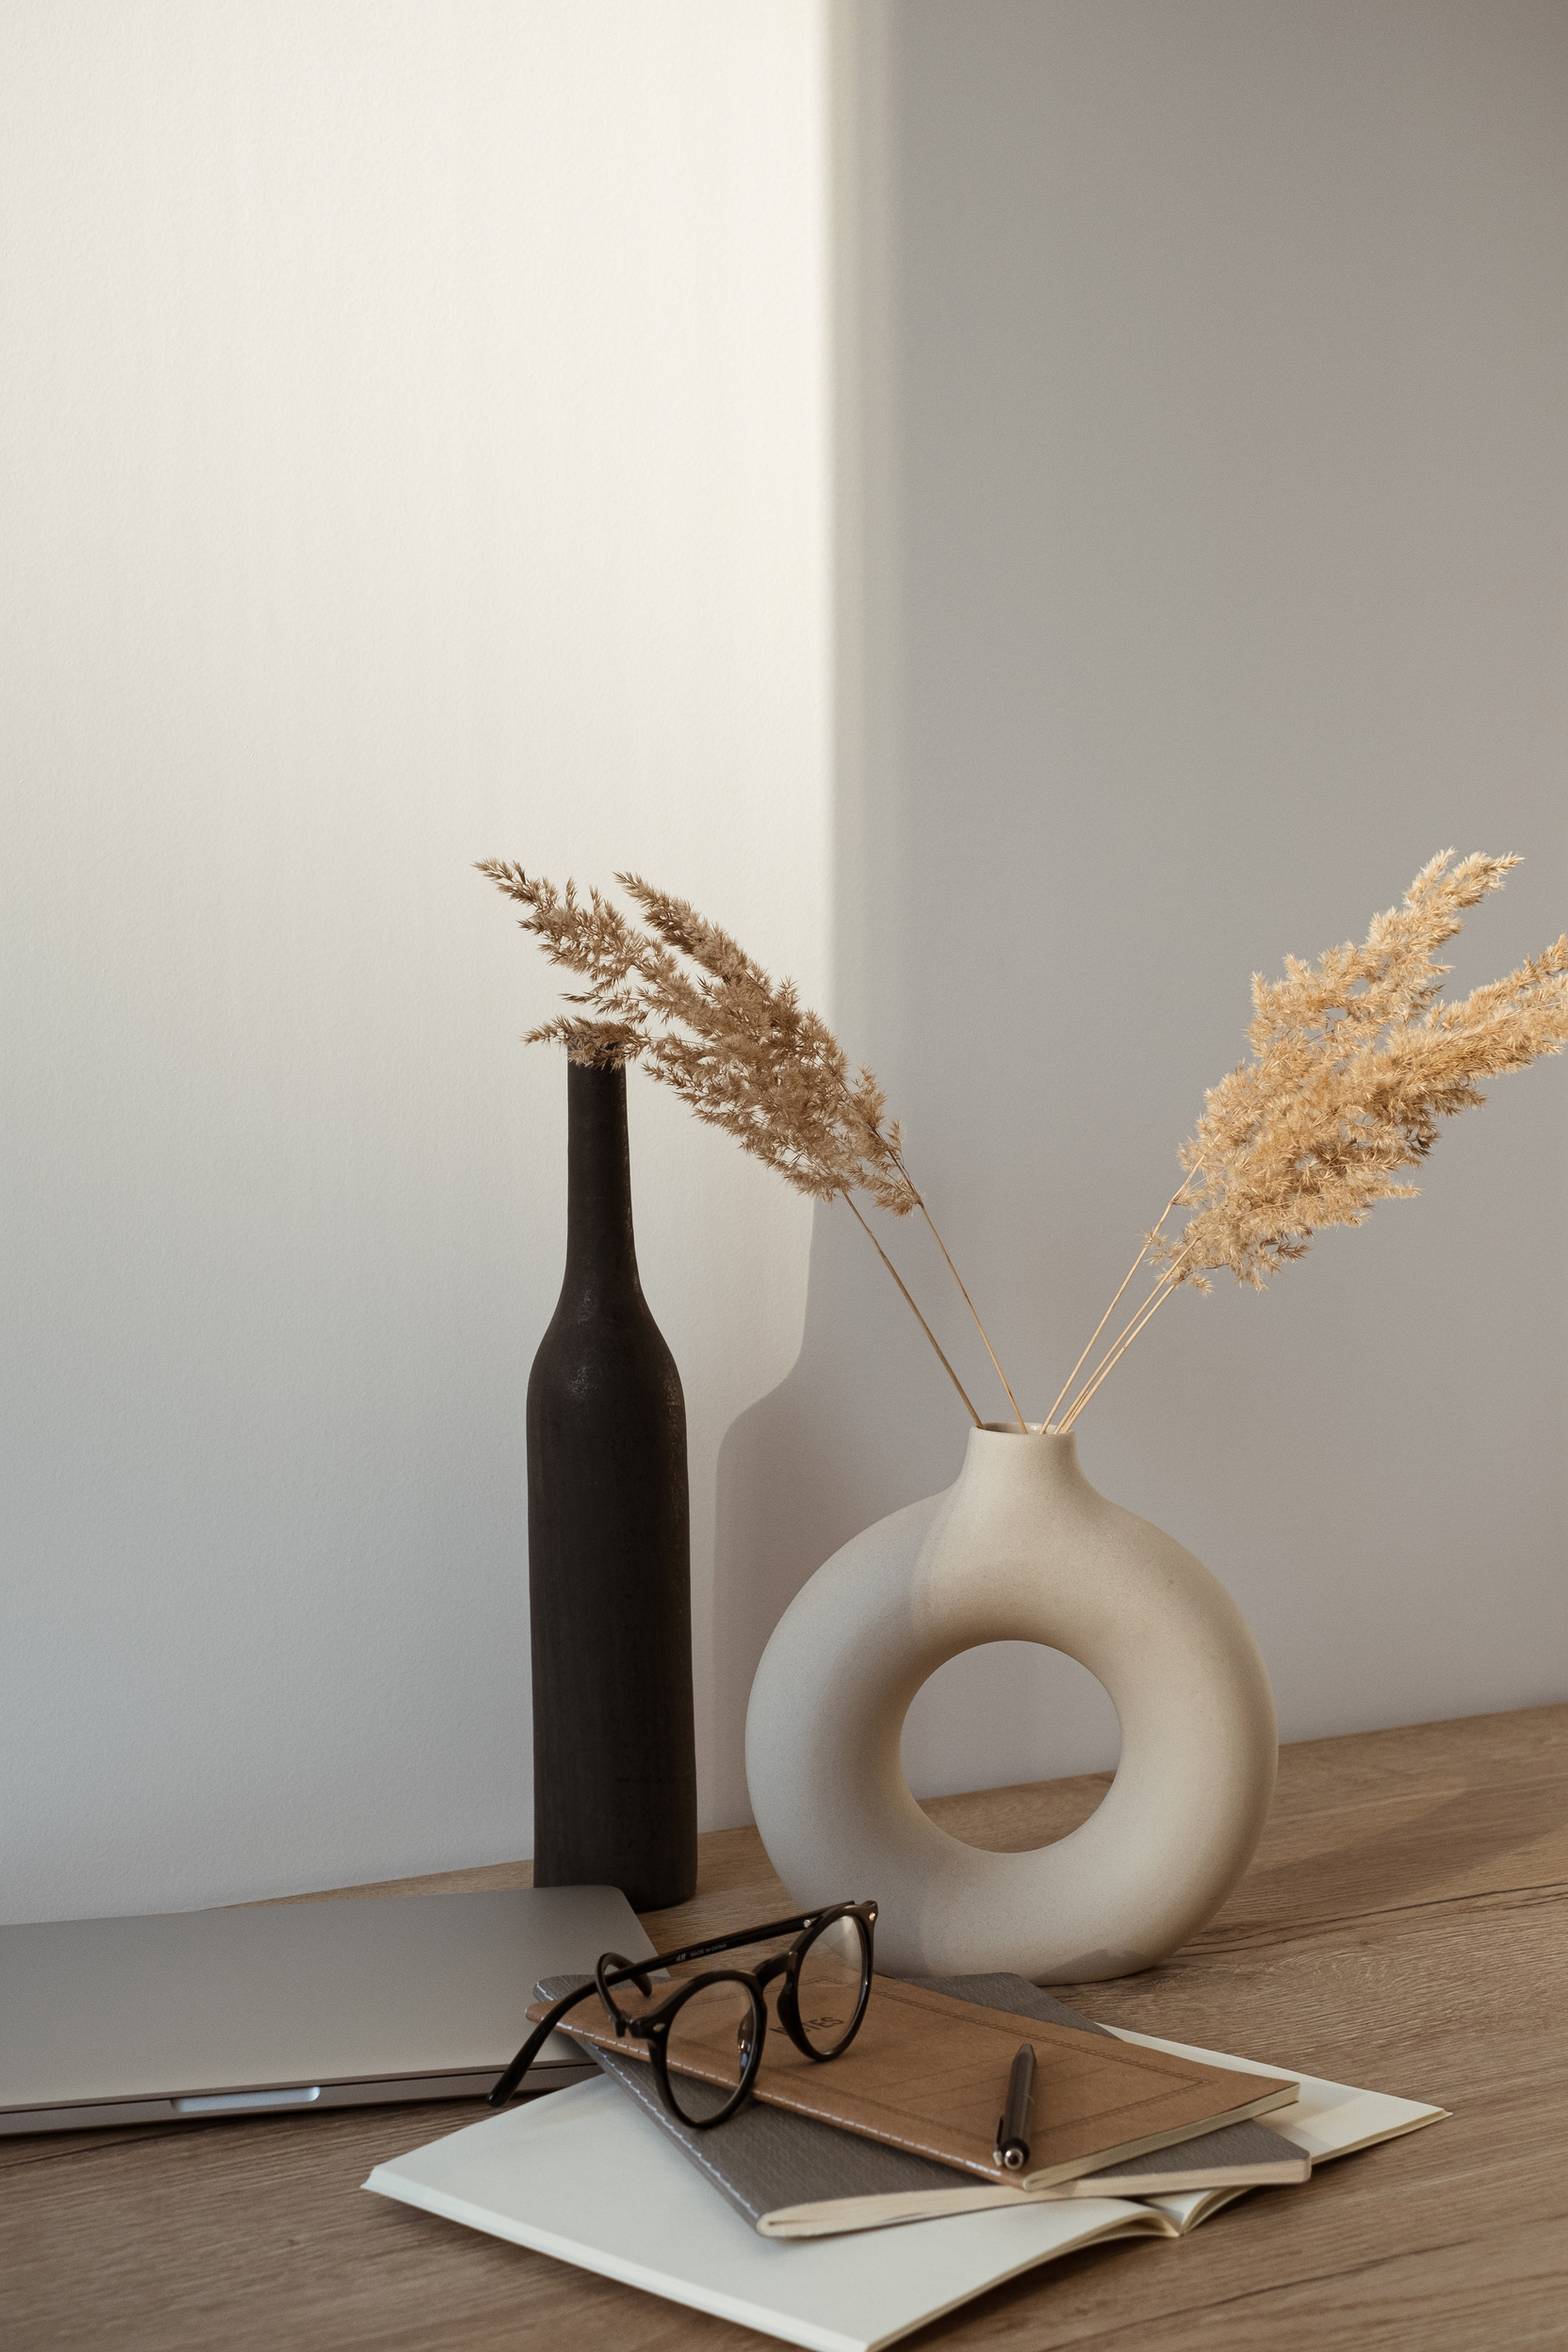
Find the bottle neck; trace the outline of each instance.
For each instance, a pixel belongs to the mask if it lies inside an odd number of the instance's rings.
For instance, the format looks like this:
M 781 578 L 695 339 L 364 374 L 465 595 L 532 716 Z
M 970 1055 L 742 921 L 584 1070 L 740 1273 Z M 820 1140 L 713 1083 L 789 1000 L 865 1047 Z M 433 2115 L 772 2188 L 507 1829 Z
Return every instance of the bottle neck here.
M 624 1066 L 596 1068 L 568 1063 L 568 1216 L 565 1285 L 578 1292 L 639 1289 L 633 1232 Z

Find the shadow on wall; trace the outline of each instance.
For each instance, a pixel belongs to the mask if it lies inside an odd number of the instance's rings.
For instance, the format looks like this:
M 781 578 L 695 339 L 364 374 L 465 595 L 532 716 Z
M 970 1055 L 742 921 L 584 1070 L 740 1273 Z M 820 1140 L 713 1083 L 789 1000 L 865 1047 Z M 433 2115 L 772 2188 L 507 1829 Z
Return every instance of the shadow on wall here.
M 858 1228 L 843 1211 L 824 1207 L 815 1216 L 806 1329 L 800 1356 L 786 1380 L 730 1426 L 719 1458 L 712 1640 L 716 1705 L 712 1731 L 726 1820 L 750 1813 L 743 1774 L 744 1720 L 751 1681 L 774 1626 L 808 1577 L 845 1542 L 884 1514 L 950 1485 L 961 1468 L 969 1426 L 961 1405 Z M 1070 1658 L 1032 1644 L 990 1644 L 943 1667 L 917 1696 L 905 1727 L 904 1764 L 912 1788 L 923 1796 L 1113 1765 L 1119 1741 L 1114 1708 L 1098 1682 Z
M 834 1006 L 847 1050 L 877 1070 L 923 1186 L 1030 1417 L 1040 1417 L 1175 1180 L 1175 1148 L 1242 1044 L 1250 974 L 1356 935 L 1439 847 L 1525 850 L 1531 862 L 1456 944 L 1454 990 L 1506 971 L 1560 929 L 1568 808 L 1562 794 L 1561 545 L 1550 399 L 1561 331 L 1563 20 L 1527 7 L 1449 11 L 1415 57 L 1397 11 L 1236 12 L 1222 0 L 1038 10 L 982 0 L 970 8 L 897 10 L 877 75 L 891 155 L 859 253 L 869 335 L 863 413 L 842 436 L 862 469 L 863 578 L 840 601 L 867 629 L 840 663 L 865 707 L 841 744 Z M 1560 1065 L 1503 1082 L 1442 1140 L 1415 1203 L 1380 1206 L 1364 1233 L 1328 1234 L 1262 1298 L 1225 1284 L 1160 1316 L 1085 1416 L 1080 1455 L 1091 1483 L 1184 1543 L 1232 1591 L 1265 1650 L 1286 1739 L 1531 1704 L 1560 1692 L 1564 1509 L 1561 1184 L 1568 1097 Z M 784 1383 L 734 1424 L 721 1448 L 714 1628 L 720 1801 L 743 1817 L 742 1736 L 749 1680 L 773 1623 L 820 1560 L 873 1518 L 952 1482 L 963 1456 L 963 1412 L 853 1221 L 818 1215 L 802 1355 Z M 994 1650 L 942 1671 L 938 1743 L 910 1780 L 922 1791 L 1103 1765 L 1060 1710 L 1004 1753 L 1021 1704 Z M 888 1243 L 987 1416 L 1001 1398 L 936 1255 L 908 1224 Z
M 967 1423 L 955 1396 L 950 1446 L 932 1447 L 923 1415 L 906 1410 L 925 1376 L 896 1319 L 908 1317 L 858 1228 L 841 1206 L 816 1211 L 805 1330 L 800 1354 L 785 1381 L 735 1420 L 723 1441 L 718 1463 L 713 1617 L 714 1748 L 721 1762 L 721 1800 L 727 1820 L 749 1815 L 743 1774 L 743 1723 L 752 1678 L 773 1628 L 809 1575 L 859 1529 L 901 1505 L 950 1484 L 960 1468 Z M 910 1324 L 911 1332 L 938 1384 L 946 1379 Z M 844 1387 L 855 1391 L 854 1414 L 844 1411 Z

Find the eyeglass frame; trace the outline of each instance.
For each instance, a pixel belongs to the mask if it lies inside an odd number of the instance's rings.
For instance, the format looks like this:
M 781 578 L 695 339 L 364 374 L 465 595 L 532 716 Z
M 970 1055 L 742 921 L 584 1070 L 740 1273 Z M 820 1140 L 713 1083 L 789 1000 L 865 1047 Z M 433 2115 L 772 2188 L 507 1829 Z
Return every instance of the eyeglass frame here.
M 648 2055 L 663 2102 L 677 2120 L 694 2130 L 709 2130 L 729 2119 L 752 2095 L 767 2032 L 766 1985 L 782 1975 L 776 2003 L 778 2019 L 793 2045 L 813 2063 L 829 2063 L 850 2048 L 863 2020 L 871 1993 L 877 1903 L 871 1901 L 832 1905 L 634 1962 L 609 1951 L 598 1957 L 593 1978 L 553 2004 L 485 2098 L 490 2107 L 505 2107 L 559 2022 L 573 2006 L 596 1991 L 619 2040 L 629 2033 L 648 2043 Z M 730 1981 L 743 1987 L 751 2000 L 755 2030 L 746 2043 L 740 2082 L 729 2100 L 708 2117 L 691 2117 L 680 2108 L 668 2083 L 667 2048 L 670 2027 L 686 2001 L 707 1986 Z M 861 1990 L 849 2028 L 834 2050 L 822 2052 L 811 2046 L 799 2016 L 799 1968 L 823 1929 L 844 1918 L 854 1919 L 858 1928 L 862 1957 Z M 652 1994 L 651 1974 L 655 1970 L 703 1959 L 794 1932 L 794 1940 L 786 1951 L 772 1955 L 754 1970 L 717 1970 L 680 1980 L 658 2008 L 629 2018 L 612 1997 L 614 1988 L 630 1981 L 647 2000 Z

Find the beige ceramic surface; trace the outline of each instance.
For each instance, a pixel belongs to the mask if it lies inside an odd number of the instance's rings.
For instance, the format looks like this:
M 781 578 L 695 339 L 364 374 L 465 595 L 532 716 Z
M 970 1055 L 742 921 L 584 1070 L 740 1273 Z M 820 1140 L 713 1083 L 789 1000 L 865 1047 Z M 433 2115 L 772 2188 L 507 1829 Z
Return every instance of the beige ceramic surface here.
M 1215 1911 L 1251 1856 L 1273 1793 L 1277 1735 L 1272 1695 L 1260 1653 L 1237 1608 L 1208 1570 L 1168 1536 L 1095 1493 L 1078 1466 L 1075 1439 L 975 1429 L 955 1487 L 881 1520 L 834 1555 L 806 1585 L 776 1627 L 755 1679 L 747 1720 L 746 1770 L 757 1823 L 773 1864 L 800 1903 L 869 1897 L 878 1901 L 877 1962 L 892 1973 L 1015 1970 L 1039 1983 L 1100 1980 L 1149 1967 L 1181 1943 Z M 986 1853 L 955 1840 L 917 1806 L 901 1771 L 901 1726 L 917 1690 L 943 1662 L 967 1649 L 1005 1639 L 1043 1642 L 1076 1658 L 1104 1685 L 1121 1722 L 1121 1760 L 1103 1805 L 1070 1836 L 1032 1853 Z

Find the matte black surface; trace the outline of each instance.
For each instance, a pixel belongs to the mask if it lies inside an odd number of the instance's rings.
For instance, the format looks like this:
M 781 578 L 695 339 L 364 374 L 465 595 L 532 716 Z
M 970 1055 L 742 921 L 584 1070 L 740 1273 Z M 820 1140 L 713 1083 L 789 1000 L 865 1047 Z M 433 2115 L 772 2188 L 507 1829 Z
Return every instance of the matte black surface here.
M 568 1246 L 563 1292 L 531 1369 L 527 1411 L 536 1886 L 607 1883 L 621 1887 L 635 1910 L 656 1909 L 688 1899 L 696 1884 L 696 1817 L 691 1648 L 688 1485 L 684 1402 L 678 1369 L 642 1294 L 633 1240 L 624 1070 L 568 1065 Z

